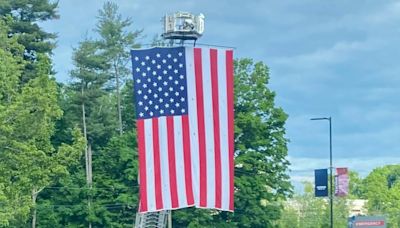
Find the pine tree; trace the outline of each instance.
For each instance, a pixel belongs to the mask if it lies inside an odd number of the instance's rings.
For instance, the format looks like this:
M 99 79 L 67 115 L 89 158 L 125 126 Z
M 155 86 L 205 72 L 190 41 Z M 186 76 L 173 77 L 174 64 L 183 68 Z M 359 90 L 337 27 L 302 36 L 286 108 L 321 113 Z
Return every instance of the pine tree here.
M 114 3 L 110 2 L 106 2 L 101 10 L 99 10 L 98 22 L 95 31 L 101 36 L 97 43 L 99 48 L 104 56 L 108 65 L 107 72 L 113 88 L 115 85 L 115 92 L 117 99 L 118 127 L 119 134 L 122 135 L 124 127 L 122 117 L 123 108 L 121 104 L 121 90 L 126 79 L 131 73 L 129 65 L 130 61 L 130 49 L 139 47 L 139 45 L 135 42 L 141 33 L 142 32 L 137 30 L 133 32 L 129 31 L 132 21 L 130 18 L 124 19 L 122 17 L 118 12 L 118 6 Z
M 79 124 L 83 130 L 84 138 L 85 136 L 89 144 L 100 144 L 105 145 L 106 141 L 111 138 L 114 125 L 111 123 L 108 110 L 111 108 L 107 106 L 110 98 L 105 89 L 105 84 L 107 81 L 107 76 L 105 73 L 107 66 L 106 62 L 102 55 L 99 54 L 99 51 L 95 42 L 90 40 L 86 40 L 81 42 L 78 48 L 74 50 L 73 58 L 75 67 L 71 72 L 71 76 L 74 81 L 70 84 L 69 91 L 70 109 L 75 115 L 71 122 Z M 80 113 L 80 115 L 75 114 Z
M 51 3 L 49 0 L 2 0 L 0 3 L 0 19 L 7 23 L 10 28 L 7 34 L 11 37 L 16 37 L 19 44 L 23 46 L 24 50 L 24 58 L 27 62 L 25 65 L 25 69 L 23 73 L 21 82 L 24 83 L 35 77 L 34 70 L 34 63 L 40 54 L 50 55 L 55 47 L 55 41 L 56 35 L 45 31 L 39 26 L 39 22 L 41 22 L 58 18 L 57 9 L 58 2 Z

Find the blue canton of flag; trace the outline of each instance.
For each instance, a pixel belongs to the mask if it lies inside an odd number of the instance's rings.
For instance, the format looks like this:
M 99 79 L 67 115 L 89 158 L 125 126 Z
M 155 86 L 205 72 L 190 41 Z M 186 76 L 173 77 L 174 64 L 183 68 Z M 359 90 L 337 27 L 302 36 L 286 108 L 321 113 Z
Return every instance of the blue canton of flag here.
M 144 119 L 162 116 L 178 115 L 187 114 L 188 109 L 187 98 L 185 58 L 185 53 L 183 47 L 169 49 L 163 48 L 157 48 L 146 50 L 142 52 L 136 51 L 132 60 L 133 64 L 134 86 L 134 90 L 136 98 L 136 117 L 139 119 Z

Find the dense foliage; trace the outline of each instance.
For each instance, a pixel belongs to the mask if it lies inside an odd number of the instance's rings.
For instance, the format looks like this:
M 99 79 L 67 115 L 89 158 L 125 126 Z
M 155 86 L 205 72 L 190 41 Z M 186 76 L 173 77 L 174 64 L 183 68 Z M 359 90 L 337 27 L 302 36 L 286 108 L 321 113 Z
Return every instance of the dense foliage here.
M 34 72 L 35 62 L 41 54 L 51 54 L 55 46 L 55 41 L 56 35 L 53 33 L 47 32 L 40 28 L 39 23 L 45 21 L 58 18 L 57 9 L 57 3 L 46 0 L 0 0 L 0 12 L 1 20 L 5 21 L 9 29 L 8 29 L 7 33 L 9 37 L 14 37 L 21 46 L 23 50 L 23 57 L 26 62 L 24 65 L 24 71 L 21 76 L 20 83 L 24 83 L 37 76 Z
M 314 185 L 308 182 L 304 183 L 304 193 L 300 194 L 296 194 L 289 200 L 285 202 L 285 208 L 282 213 L 283 215 L 277 223 L 278 227 L 287 228 L 285 227 L 296 228 L 321 228 L 330 227 L 330 207 L 328 198 L 318 198 L 314 196 Z M 349 216 L 349 208 L 346 203 L 347 198 L 334 197 L 333 208 L 334 214 L 333 219 L 334 227 L 347 227 L 347 219 Z
M 55 123 L 63 114 L 57 102 L 57 85 L 50 74 L 51 62 L 47 55 L 38 54 L 36 60 L 31 66 L 30 79 L 21 83 L 26 70 L 27 61 L 24 60 L 24 46 L 18 43 L 18 36 L 9 36 L 10 29 L 5 22 L 0 20 L 0 41 L 1 45 L 0 52 L 0 142 L 0 203 L 1 207 L 0 214 L 0 226 L 20 226 L 30 218 L 36 218 L 36 200 L 39 193 L 59 179 L 68 175 L 68 167 L 71 162 L 79 158 L 83 148 L 84 140 L 78 130 L 69 129 L 73 144 L 62 143 L 56 147 L 50 142 L 55 130 Z
M 136 128 L 135 130 L 132 80 L 129 76 L 129 49 L 140 46 L 136 40 L 143 34 L 141 30 L 132 31 L 132 19 L 120 16 L 117 4 L 107 2 L 99 12 L 96 26 L 93 31 L 98 39 L 83 39 L 73 51 L 74 68 L 70 72 L 71 80 L 68 84 L 56 83 L 52 69 L 51 54 L 55 41 L 55 35 L 41 29 L 39 22 L 57 18 L 57 4 L 47 0 L 1 0 L 0 5 L 0 218 L 0 226 L 23 227 L 88 227 L 133 227 L 138 201 Z M 291 193 L 291 187 L 287 173 L 289 163 L 286 159 L 288 141 L 285 137 L 285 123 L 287 116 L 281 108 L 276 107 L 274 100 L 275 94 L 268 89 L 269 74 L 267 66 L 262 63 L 255 63 L 248 58 L 235 61 L 235 213 L 231 213 L 192 208 L 174 211 L 173 222 L 176 227 L 273 227 L 281 216 L 284 201 Z M 92 157 L 92 178 L 88 178 L 88 157 Z
M 382 215 L 386 216 L 388 220 L 390 227 L 400 227 L 400 165 L 388 165 L 386 166 L 374 169 L 364 180 L 363 178 L 362 193 L 364 198 L 368 199 L 368 209 L 371 214 Z

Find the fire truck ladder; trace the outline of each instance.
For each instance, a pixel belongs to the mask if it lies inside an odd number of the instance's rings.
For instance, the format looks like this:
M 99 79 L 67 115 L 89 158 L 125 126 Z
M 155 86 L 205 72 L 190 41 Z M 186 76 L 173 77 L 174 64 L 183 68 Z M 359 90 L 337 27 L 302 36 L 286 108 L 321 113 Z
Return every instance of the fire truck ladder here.
M 135 228 L 166 228 L 167 226 L 168 214 L 169 216 L 170 211 L 158 211 L 160 212 L 137 213 L 136 215 Z

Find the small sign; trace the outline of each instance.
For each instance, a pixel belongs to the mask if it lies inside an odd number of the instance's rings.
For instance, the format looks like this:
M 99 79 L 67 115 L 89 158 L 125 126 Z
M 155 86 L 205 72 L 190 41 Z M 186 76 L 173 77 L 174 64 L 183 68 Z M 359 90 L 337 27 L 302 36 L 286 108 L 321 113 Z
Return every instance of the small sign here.
M 386 221 L 384 217 L 380 216 L 354 216 L 350 218 L 349 219 L 349 228 L 386 228 Z
M 328 173 L 327 169 L 319 169 L 315 170 L 315 196 L 318 197 L 324 197 L 328 196 Z
M 384 226 L 385 224 L 385 222 L 381 220 L 382 221 L 361 221 L 355 222 L 355 227 L 362 227 L 377 226 Z

